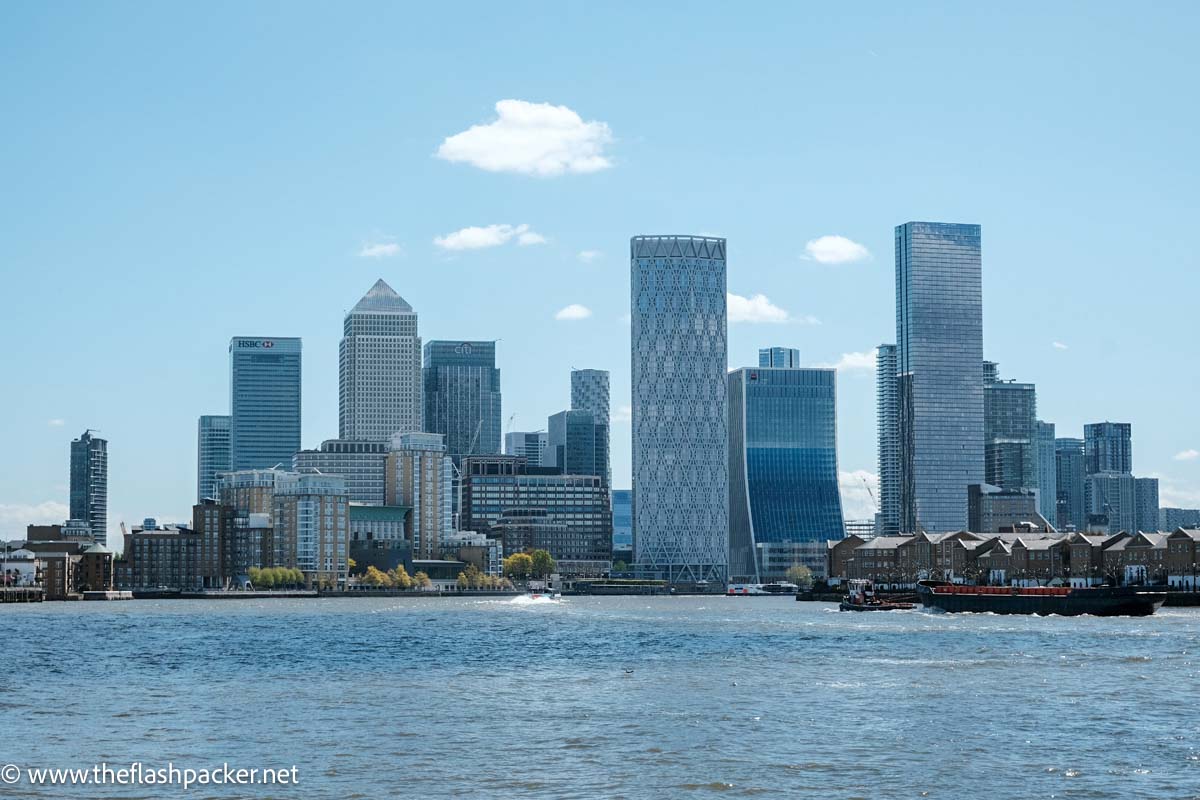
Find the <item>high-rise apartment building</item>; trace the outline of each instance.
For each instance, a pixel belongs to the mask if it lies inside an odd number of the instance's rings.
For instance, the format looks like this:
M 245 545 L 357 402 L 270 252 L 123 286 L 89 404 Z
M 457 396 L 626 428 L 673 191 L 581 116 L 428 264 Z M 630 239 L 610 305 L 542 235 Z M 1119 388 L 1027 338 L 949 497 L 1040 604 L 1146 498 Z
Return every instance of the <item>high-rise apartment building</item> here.
M 504 455 L 510 455 L 524 457 L 530 466 L 541 466 L 547 458 L 546 453 L 548 445 L 548 434 L 545 430 L 535 432 L 510 432 L 505 435 Z
M 286 473 L 282 470 L 271 469 L 234 471 L 222 474 L 216 480 L 216 491 L 220 504 L 234 508 L 238 517 L 247 517 L 252 514 L 272 514 L 274 507 L 274 493 L 277 479 Z
M 1056 516 L 1055 525 L 1060 531 L 1072 527 L 1077 531 L 1086 531 L 1087 521 L 1085 484 L 1085 449 L 1083 440 L 1075 438 L 1056 438 L 1055 443 L 1056 483 Z
M 784 578 L 787 569 L 796 563 L 823 569 L 827 540 L 844 538 L 845 532 L 838 479 L 836 441 L 836 370 L 812 369 L 759 367 L 737 369 L 728 374 L 729 420 L 729 580 L 759 582 Z
M 422 393 L 422 349 L 418 329 L 418 318 L 412 307 L 380 278 L 345 317 L 343 338 L 339 348 L 339 421 L 340 439 L 388 443 L 395 432 L 421 431 L 423 410 Z
M 899 411 L 902 531 L 957 531 L 967 526 L 967 486 L 984 481 L 984 392 L 983 379 L 981 234 L 979 225 L 911 221 L 895 228 L 897 315 L 897 394 Z
M 1137 529 L 1136 499 L 1136 485 L 1134 477 L 1128 472 L 1102 471 L 1087 475 L 1085 482 L 1085 494 L 1089 524 L 1100 518 L 1106 519 L 1109 533 L 1127 532 L 1136 533 Z
M 427 431 L 444 435 L 448 453 L 457 465 L 464 456 L 474 454 L 499 454 L 501 443 L 501 402 L 500 371 L 496 366 L 495 341 L 431 341 L 425 344 L 423 375 L 424 397 L 424 423 Z
M 295 338 L 233 337 L 229 346 L 231 377 L 230 430 L 231 470 L 268 469 L 281 465 L 286 468 L 301 445 L 301 339 Z
M 728 552 L 728 450 L 727 409 L 726 243 L 724 239 L 686 236 L 641 236 L 631 239 L 631 287 L 632 447 L 634 504 L 635 562 L 641 575 L 718 588 L 725 586 Z
M 571 410 L 591 411 L 596 429 L 596 451 L 602 454 L 605 481 L 611 484 L 611 468 L 609 460 L 610 446 L 610 376 L 608 371 L 595 369 L 571 370 Z
M 1005 489 L 1038 489 L 1038 456 L 1035 388 L 1033 384 L 1002 381 L 997 377 L 995 362 L 984 362 L 985 480 L 987 484 Z
M 216 498 L 216 475 L 231 470 L 230 431 L 230 415 L 202 415 L 198 421 L 197 460 L 197 503 L 203 503 L 206 498 Z
M 296 472 L 311 471 L 344 477 L 346 484 L 346 492 L 351 502 L 372 505 L 383 505 L 385 496 L 385 465 L 391 442 L 387 441 L 361 440 L 325 440 L 318 450 L 299 450 L 292 458 L 291 467 Z
M 349 548 L 349 502 L 345 492 L 345 482 L 342 477 L 312 473 L 283 472 L 277 476 L 273 500 L 273 520 L 277 564 L 295 567 L 303 571 L 308 587 L 343 588 L 348 578 Z
M 614 489 L 611 493 L 613 527 L 612 548 L 614 560 L 619 560 L 629 564 L 633 557 L 632 507 L 632 490 L 626 489 Z
M 1036 421 L 1036 440 L 1038 491 L 1038 511 L 1051 525 L 1057 525 L 1057 473 L 1054 423 Z
M 449 534 L 454 530 L 453 515 L 453 498 L 454 486 L 452 462 L 447 452 L 444 435 L 428 433 L 405 433 L 395 435 L 386 463 L 386 504 L 390 506 L 404 506 L 412 509 L 406 521 L 406 537 L 410 543 L 413 557 L 420 559 L 436 559 L 441 557 L 441 550 Z
M 880 344 L 876 352 L 876 386 L 879 490 L 878 505 L 879 524 L 878 535 L 893 536 L 899 534 L 901 521 L 901 457 L 897 387 L 897 346 L 893 344 Z
M 1134 488 L 1135 494 L 1135 530 L 1145 532 L 1154 532 L 1159 530 L 1159 482 L 1157 478 L 1135 478 Z
M 759 349 L 759 359 L 758 366 L 768 368 L 801 368 L 799 350 L 794 348 L 773 347 Z
M 1200 528 L 1200 509 L 1187 509 L 1168 507 L 1161 507 L 1159 511 L 1158 530 L 1166 532 L 1172 532 L 1179 528 L 1192 529 Z
M 608 442 L 608 425 L 597 423 L 592 410 L 566 410 L 548 418 L 548 444 L 543 465 L 557 467 L 565 474 L 580 475 L 596 475 L 603 478 L 607 486 L 609 473 Z
M 1132 473 L 1132 465 L 1131 425 L 1127 423 L 1100 422 L 1084 425 L 1085 461 L 1086 474 L 1109 471 L 1114 472 Z
M 79 520 L 86 524 L 95 542 L 107 544 L 107 489 L 108 461 L 107 440 L 92 435 L 92 430 L 86 430 L 79 438 L 72 441 L 70 448 L 70 520 Z

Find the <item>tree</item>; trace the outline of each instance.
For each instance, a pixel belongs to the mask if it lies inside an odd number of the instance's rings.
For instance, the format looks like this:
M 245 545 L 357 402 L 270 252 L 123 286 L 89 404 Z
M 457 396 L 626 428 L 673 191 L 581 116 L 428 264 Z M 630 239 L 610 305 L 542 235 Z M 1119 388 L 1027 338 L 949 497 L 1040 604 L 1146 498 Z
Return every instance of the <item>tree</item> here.
M 411 589 L 413 584 L 412 578 L 408 574 L 403 564 L 399 564 L 392 572 L 393 585 L 397 588 L 407 591 Z
M 813 576 L 811 571 L 808 567 L 801 564 L 795 564 L 787 570 L 786 577 L 788 581 L 795 584 L 802 589 L 806 589 L 810 588 L 813 582 Z
M 423 571 L 419 571 L 412 576 L 413 585 L 420 589 L 427 589 L 432 586 L 432 582 L 428 575 Z
M 391 577 L 373 565 L 368 567 L 361 580 L 366 585 L 380 588 L 389 586 L 393 583 Z
M 457 577 L 457 587 L 460 592 L 466 590 L 469 586 L 469 582 L 465 572 L 460 572 Z
M 628 565 L 622 560 L 618 560 L 613 563 L 612 571 L 617 572 L 624 572 L 628 570 Z
M 531 555 L 532 567 L 532 573 L 534 577 L 541 578 L 545 578 L 554 572 L 556 567 L 556 562 L 546 550 L 539 549 L 533 551 Z
M 352 558 L 348 558 L 348 566 L 349 570 L 353 573 L 357 566 L 356 560 Z
M 484 577 L 478 568 L 475 564 L 469 564 L 463 574 L 469 589 L 476 589 L 480 588 Z
M 519 580 L 527 579 L 533 573 L 533 561 L 530 555 L 526 553 L 516 553 L 504 559 L 503 566 L 504 574 L 509 577 Z

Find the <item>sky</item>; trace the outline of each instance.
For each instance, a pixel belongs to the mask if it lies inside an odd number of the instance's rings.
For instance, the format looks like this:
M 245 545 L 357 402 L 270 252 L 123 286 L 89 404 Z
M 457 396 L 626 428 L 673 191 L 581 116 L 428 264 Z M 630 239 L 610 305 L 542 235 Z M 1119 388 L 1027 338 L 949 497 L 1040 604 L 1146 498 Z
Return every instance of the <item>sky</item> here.
M 12 2 L 0 5 L 0 175 L 0 258 L 4 352 L 0 371 L 0 539 L 22 538 L 26 523 L 63 521 L 67 513 L 69 441 L 91 427 L 110 441 L 109 524 L 188 520 L 195 493 L 196 417 L 228 411 L 228 340 L 235 335 L 303 337 L 303 446 L 337 436 L 337 347 L 344 314 L 381 276 L 417 309 L 423 339 L 497 339 L 506 430 L 535 430 L 568 404 L 571 367 L 612 371 L 614 485 L 629 486 L 629 237 L 641 234 L 706 234 L 728 238 L 729 367 L 754 365 L 760 346 L 798 347 L 805 365 L 838 365 L 839 459 L 847 517 L 866 518 L 874 511 L 862 485 L 876 474 L 873 347 L 895 339 L 893 226 L 914 219 L 982 224 L 985 357 L 999 362 L 1002 376 L 1037 384 L 1039 418 L 1056 423 L 1058 436 L 1080 436 L 1087 421 L 1132 422 L 1135 474 L 1161 477 L 1161 504 L 1200 507 L 1200 433 L 1192 319 L 1197 299 L 1197 40 L 1200 12 L 1195 4 L 1014 3 L 986 8 L 923 3 L 767 4 L 585 4 L 203 3 L 189 4 Z

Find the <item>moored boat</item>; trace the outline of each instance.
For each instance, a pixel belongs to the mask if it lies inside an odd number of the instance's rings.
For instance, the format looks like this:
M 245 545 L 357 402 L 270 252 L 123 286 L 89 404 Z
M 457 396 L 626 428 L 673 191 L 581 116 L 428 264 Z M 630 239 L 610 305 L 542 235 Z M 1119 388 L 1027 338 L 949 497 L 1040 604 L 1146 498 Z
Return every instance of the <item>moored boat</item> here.
M 854 579 L 849 582 L 847 599 L 839 603 L 839 611 L 885 611 L 908 610 L 915 608 L 915 604 L 906 602 L 895 602 L 883 600 L 876 595 L 873 584 L 870 580 L 860 579 Z
M 1166 593 L 1143 587 L 1113 587 L 1105 586 L 1082 588 L 1047 586 L 1024 587 L 1012 586 L 972 586 L 940 581 L 918 581 L 917 594 L 922 606 L 949 612 L 1043 615 L 1145 616 L 1153 614 L 1166 601 Z

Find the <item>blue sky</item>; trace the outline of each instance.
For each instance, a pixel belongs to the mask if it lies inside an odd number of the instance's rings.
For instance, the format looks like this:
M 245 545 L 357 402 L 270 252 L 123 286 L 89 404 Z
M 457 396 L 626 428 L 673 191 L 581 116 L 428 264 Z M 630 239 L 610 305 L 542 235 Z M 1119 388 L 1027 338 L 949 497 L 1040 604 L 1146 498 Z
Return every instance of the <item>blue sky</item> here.
M 707 233 L 729 238 L 729 291 L 751 301 L 730 331 L 730 367 L 753 364 L 760 345 L 796 346 L 808 364 L 839 364 L 839 449 L 850 516 L 870 511 L 853 472 L 875 473 L 874 377 L 865 354 L 894 336 L 893 225 L 917 218 L 983 225 L 986 354 L 1009 377 L 1037 383 L 1040 417 L 1078 437 L 1085 422 L 1109 419 L 1133 423 L 1135 473 L 1162 477 L 1162 504 L 1200 506 L 1200 427 L 1193 409 L 1197 280 L 1196 5 L 1009 4 L 993 9 L 913 4 L 688 4 L 686 12 L 643 4 L 256 4 L 10 3 L 0 8 L 0 105 L 4 110 L 0 250 L 4 290 L 0 414 L 0 538 L 19 538 L 26 523 L 64 517 L 69 440 L 91 426 L 111 440 L 110 519 L 188 519 L 194 494 L 196 416 L 228 411 L 227 341 L 235 334 L 304 337 L 304 446 L 337 435 L 337 349 L 343 313 L 381 276 L 418 310 L 423 338 L 498 338 L 507 422 L 531 430 L 568 404 L 570 367 L 611 369 L 615 409 L 629 405 L 628 237 L 642 233 Z M 615 483 L 629 485 L 629 424 L 618 419 L 613 428 Z M 824 236 L 842 236 L 870 255 L 831 263 L 829 254 L 863 255 L 849 246 L 806 248 Z

